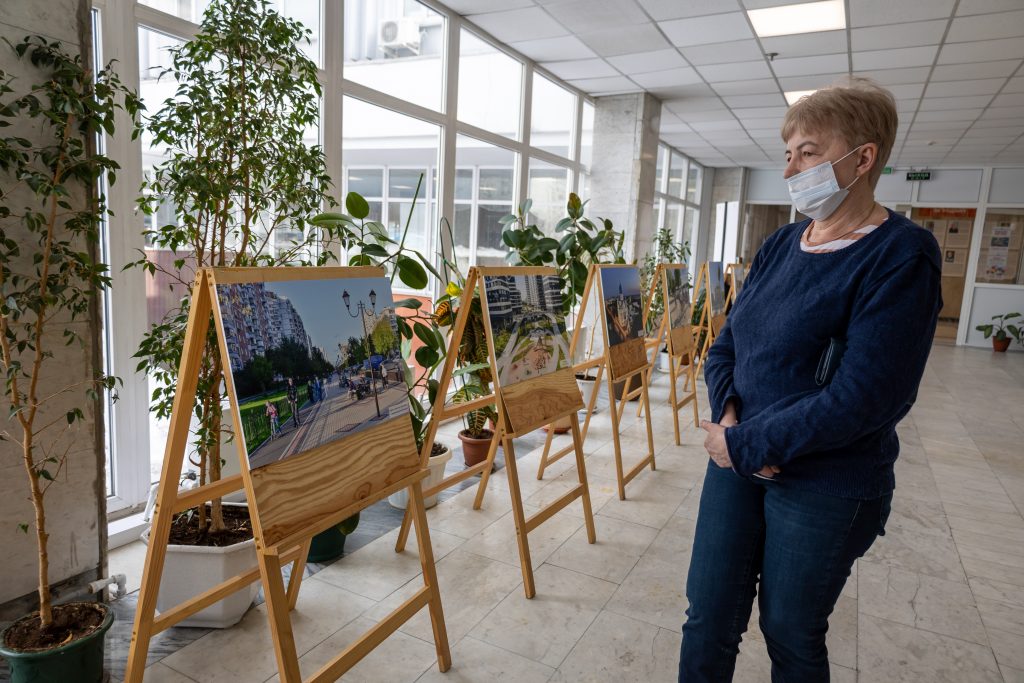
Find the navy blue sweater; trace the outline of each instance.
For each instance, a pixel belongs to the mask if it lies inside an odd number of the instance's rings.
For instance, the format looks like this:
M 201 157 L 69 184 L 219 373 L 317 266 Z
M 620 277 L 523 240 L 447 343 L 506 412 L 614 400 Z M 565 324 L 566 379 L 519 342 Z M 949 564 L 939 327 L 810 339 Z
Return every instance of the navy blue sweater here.
M 733 400 L 740 423 L 725 430 L 730 457 L 737 473 L 747 477 L 769 464 L 781 467 L 778 479 L 819 493 L 857 499 L 873 499 L 894 490 L 893 465 L 900 450 L 895 428 L 914 402 L 931 346 L 941 302 L 939 248 L 932 234 L 893 212 L 880 227 L 851 245 L 832 253 L 808 253 L 800 250 L 799 240 L 809 221 L 784 226 L 770 236 L 759 250 L 726 325 L 708 353 L 705 372 L 714 422 L 720 422 L 727 400 Z M 846 340 L 847 348 L 832 381 L 822 388 L 815 384 L 815 374 L 821 355 L 833 337 Z

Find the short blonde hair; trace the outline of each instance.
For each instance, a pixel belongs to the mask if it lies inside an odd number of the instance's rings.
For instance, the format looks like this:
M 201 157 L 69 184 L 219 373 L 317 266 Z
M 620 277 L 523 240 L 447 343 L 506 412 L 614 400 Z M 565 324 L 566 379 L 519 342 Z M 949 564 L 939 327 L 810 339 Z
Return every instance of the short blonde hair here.
M 782 138 L 785 142 L 796 132 L 838 135 L 847 142 L 850 149 L 857 145 L 875 142 L 878 146 L 877 159 L 869 174 L 870 186 L 875 187 L 894 145 L 898 123 L 895 100 L 892 93 L 867 78 L 853 77 L 833 84 L 801 98 L 787 110 L 781 130 Z

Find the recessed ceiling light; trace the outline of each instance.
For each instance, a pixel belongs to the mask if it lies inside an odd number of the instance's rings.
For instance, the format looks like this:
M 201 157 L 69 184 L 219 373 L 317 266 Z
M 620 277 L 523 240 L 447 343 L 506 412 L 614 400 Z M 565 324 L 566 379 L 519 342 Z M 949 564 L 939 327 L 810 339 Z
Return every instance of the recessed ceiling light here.
M 784 93 L 785 99 L 789 105 L 793 105 L 802 97 L 813 94 L 817 90 L 801 90 L 799 91 L 788 91 Z
M 845 9 L 843 0 L 827 0 L 821 1 L 750 10 L 746 11 L 757 35 L 762 38 L 775 36 L 844 29 L 846 25 Z

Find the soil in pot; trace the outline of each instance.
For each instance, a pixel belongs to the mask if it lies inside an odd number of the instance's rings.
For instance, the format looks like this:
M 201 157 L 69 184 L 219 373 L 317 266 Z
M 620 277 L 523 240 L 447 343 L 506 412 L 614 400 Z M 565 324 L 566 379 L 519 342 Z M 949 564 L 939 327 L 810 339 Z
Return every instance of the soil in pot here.
M 44 632 L 39 630 L 37 613 L 18 620 L 0 635 L 0 655 L 8 661 L 11 683 L 69 682 L 98 683 L 104 679 L 104 654 L 105 636 L 114 621 L 113 612 L 105 605 L 98 603 L 71 603 L 53 607 L 54 624 Z M 12 647 L 13 643 L 28 645 L 26 649 Z
M 169 544 L 176 545 L 225 547 L 254 538 L 247 506 L 223 505 L 222 509 L 226 530 L 211 533 L 208 528 L 199 529 L 198 508 L 191 508 L 176 516 L 171 525 Z M 207 520 L 209 520 L 210 505 L 207 505 Z
M 493 434 L 490 430 L 483 430 L 480 437 L 470 437 L 465 429 L 457 434 L 462 444 L 465 466 L 470 467 L 486 460 Z

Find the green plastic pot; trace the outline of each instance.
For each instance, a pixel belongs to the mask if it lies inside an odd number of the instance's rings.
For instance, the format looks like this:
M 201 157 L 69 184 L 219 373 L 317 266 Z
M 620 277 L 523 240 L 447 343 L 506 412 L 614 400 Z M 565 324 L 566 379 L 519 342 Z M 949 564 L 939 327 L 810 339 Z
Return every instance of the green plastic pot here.
M 114 620 L 113 610 L 104 605 L 106 614 L 99 628 L 92 633 L 71 643 L 47 650 L 26 652 L 11 650 L 2 645 L 6 640 L 6 630 L 0 634 L 0 655 L 8 661 L 11 683 L 100 683 L 104 676 L 104 659 L 105 637 Z
M 307 555 L 307 561 L 319 563 L 329 561 L 340 557 L 343 553 L 347 536 L 339 530 L 337 526 L 333 526 L 325 531 L 313 536 L 309 551 Z

